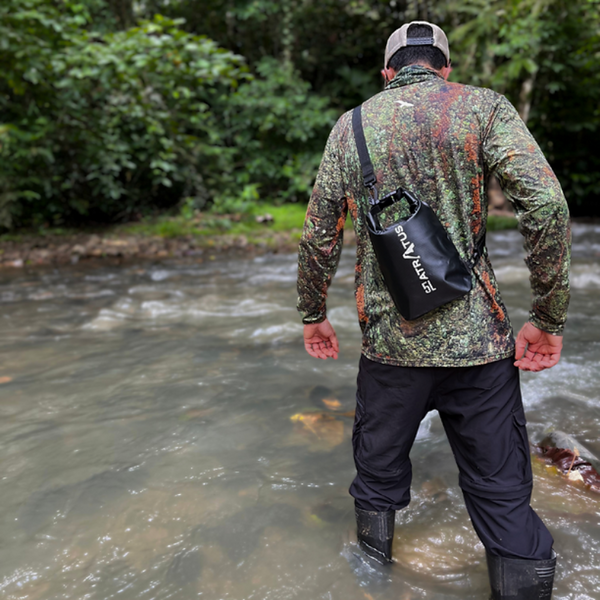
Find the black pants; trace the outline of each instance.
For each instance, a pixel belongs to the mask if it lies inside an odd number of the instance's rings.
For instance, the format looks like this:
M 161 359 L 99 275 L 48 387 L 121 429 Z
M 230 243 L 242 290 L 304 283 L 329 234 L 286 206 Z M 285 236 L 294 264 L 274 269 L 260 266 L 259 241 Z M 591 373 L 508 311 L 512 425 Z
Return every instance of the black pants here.
M 358 508 L 377 511 L 399 510 L 409 504 L 412 473 L 409 455 L 421 421 L 430 409 L 438 410 L 460 472 L 459 482 L 474 529 L 490 554 L 511 558 L 541 560 L 550 558 L 553 540 L 547 529 L 530 506 L 532 483 L 529 447 L 519 383 L 518 369 L 513 366 L 513 358 L 478 366 L 447 368 L 423 367 L 396 367 L 373 362 L 362 356 L 359 367 L 356 414 L 353 433 L 354 458 L 358 474 L 349 488 Z

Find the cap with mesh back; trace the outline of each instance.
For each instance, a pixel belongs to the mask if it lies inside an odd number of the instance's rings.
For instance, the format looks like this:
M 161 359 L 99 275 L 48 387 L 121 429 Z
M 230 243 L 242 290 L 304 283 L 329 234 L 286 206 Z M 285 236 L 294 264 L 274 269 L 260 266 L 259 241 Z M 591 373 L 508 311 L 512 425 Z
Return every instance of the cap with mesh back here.
M 450 62 L 450 54 L 448 41 L 446 36 L 442 29 L 436 25 L 425 21 L 414 21 L 404 25 L 392 33 L 388 39 L 386 46 L 384 62 L 384 68 L 387 68 L 390 58 L 400 49 L 409 46 L 422 46 L 426 45 L 438 48 L 444 55 L 448 65 Z M 420 37 L 407 37 L 408 30 L 411 25 L 426 25 L 432 28 L 432 36 Z

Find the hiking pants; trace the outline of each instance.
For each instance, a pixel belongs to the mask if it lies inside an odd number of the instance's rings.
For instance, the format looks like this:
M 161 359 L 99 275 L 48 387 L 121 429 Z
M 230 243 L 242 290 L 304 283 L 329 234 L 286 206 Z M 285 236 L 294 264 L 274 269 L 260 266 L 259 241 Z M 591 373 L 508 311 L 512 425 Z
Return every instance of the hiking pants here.
M 519 383 L 519 373 L 511 358 L 472 367 L 397 367 L 374 362 L 362 356 L 359 366 L 356 413 L 353 432 L 354 457 L 357 474 L 349 490 L 358 508 L 374 511 L 400 510 L 409 504 L 412 472 L 409 454 L 421 422 L 429 410 L 437 408 L 459 469 L 459 482 L 474 529 L 485 547 L 491 554 L 509 558 L 542 560 L 551 558 L 553 540 L 548 530 L 530 506 L 532 479 L 529 447 Z

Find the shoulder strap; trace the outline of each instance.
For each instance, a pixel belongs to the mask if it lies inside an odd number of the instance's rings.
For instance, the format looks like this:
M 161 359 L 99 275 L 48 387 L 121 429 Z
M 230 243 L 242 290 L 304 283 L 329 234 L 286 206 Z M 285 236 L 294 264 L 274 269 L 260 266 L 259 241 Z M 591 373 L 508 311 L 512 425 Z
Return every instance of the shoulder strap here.
M 486 232 L 484 232 L 478 243 L 476 245 L 474 251 L 473 258 L 471 262 L 471 268 L 475 268 L 474 267 L 482 256 L 484 252 L 485 248 L 486 238 Z
M 363 174 L 364 184 L 368 189 L 373 189 L 377 183 L 372 163 L 369 154 L 364 134 L 361 111 L 362 105 L 360 105 L 353 110 L 352 121 L 353 131 L 356 144 Z

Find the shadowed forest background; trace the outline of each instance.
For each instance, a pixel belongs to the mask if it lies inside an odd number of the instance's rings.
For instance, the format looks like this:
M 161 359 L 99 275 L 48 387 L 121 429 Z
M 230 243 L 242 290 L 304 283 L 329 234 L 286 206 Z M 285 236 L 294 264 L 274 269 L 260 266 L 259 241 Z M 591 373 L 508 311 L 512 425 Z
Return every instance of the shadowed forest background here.
M 160 213 L 192 215 L 199 210 L 223 214 L 248 212 L 259 202 L 306 203 L 328 132 L 340 115 L 381 89 L 382 56 L 387 36 L 403 22 L 421 18 L 440 24 L 449 35 L 453 64 L 452 81 L 490 87 L 508 96 L 535 135 L 562 183 L 573 216 L 599 216 L 600 191 L 600 2 L 596 0 L 318 0 L 145 0 L 3 0 L 0 9 L 0 228 L 75 226 L 133 220 Z

